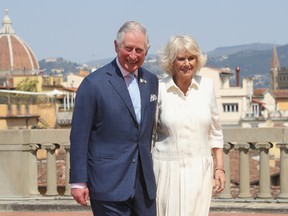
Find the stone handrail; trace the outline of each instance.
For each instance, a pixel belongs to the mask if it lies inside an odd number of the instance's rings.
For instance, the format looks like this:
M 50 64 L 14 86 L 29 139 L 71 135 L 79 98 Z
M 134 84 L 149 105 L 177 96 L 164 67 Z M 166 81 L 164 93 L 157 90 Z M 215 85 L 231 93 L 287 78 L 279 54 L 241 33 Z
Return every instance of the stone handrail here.
M 69 173 L 70 145 L 69 141 L 70 129 L 33 129 L 31 130 L 0 130 L 0 199 L 19 198 L 43 196 L 70 196 Z M 288 199 L 288 128 L 224 128 L 224 167 L 226 171 L 227 182 L 231 181 L 230 170 L 235 169 L 231 165 L 229 155 L 232 151 L 238 151 L 239 155 L 239 179 L 238 192 L 235 197 L 231 192 L 231 184 L 227 183 L 224 191 L 215 198 L 220 199 L 231 199 L 246 200 L 252 198 L 249 168 L 249 151 L 257 152 L 259 159 L 259 187 L 255 198 L 259 200 L 264 199 Z M 279 193 L 272 196 L 271 191 L 270 163 L 269 153 L 272 148 L 276 148 L 279 152 L 280 168 Z M 57 184 L 56 155 L 55 153 L 57 149 L 65 150 L 65 179 L 64 192 L 60 194 L 58 189 L 59 185 Z M 37 152 L 41 149 L 47 152 L 46 162 L 46 190 L 40 194 L 38 180 L 39 175 L 37 164 Z

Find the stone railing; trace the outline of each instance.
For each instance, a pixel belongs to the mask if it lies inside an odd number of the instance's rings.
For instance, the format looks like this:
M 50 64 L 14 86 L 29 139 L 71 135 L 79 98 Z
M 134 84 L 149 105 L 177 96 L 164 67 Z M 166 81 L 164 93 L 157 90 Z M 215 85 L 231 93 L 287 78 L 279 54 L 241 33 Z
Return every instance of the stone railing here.
M 69 139 L 70 129 L 40 129 L 38 130 L 0 130 L 0 199 L 21 198 L 27 198 L 43 196 L 54 196 L 61 197 L 70 196 L 69 174 L 70 146 Z M 251 198 L 251 200 L 288 200 L 288 128 L 223 128 L 225 138 L 224 153 L 224 159 L 227 182 L 225 190 L 215 198 L 219 200 L 233 199 L 244 200 Z M 271 184 L 270 161 L 271 153 L 272 149 L 279 156 L 278 176 L 280 176 L 277 184 L 278 192 L 272 192 L 272 188 L 276 186 Z M 60 150 L 65 153 L 65 168 L 62 174 L 65 182 L 61 185 L 62 191 L 58 192 L 60 186 L 57 180 L 57 173 L 56 164 L 57 156 L 56 152 Z M 45 190 L 40 190 L 39 179 L 39 158 L 36 153 L 41 150 L 45 152 L 45 173 L 46 179 Z M 257 162 L 257 170 L 259 178 L 256 182 L 251 183 L 251 175 L 256 173 L 251 173 L 249 168 L 251 157 L 251 152 L 253 152 L 253 157 L 259 158 Z M 239 178 L 237 181 L 231 179 L 232 174 L 230 171 L 237 170 Z M 239 157 L 238 162 L 235 164 L 231 162 L 232 152 Z M 252 190 L 255 184 L 257 188 L 256 193 Z

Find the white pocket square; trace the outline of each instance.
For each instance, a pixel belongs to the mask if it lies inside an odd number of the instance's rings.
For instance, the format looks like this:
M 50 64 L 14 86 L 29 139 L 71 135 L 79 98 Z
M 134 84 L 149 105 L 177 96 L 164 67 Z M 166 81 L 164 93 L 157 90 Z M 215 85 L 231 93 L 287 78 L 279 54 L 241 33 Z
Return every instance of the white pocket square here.
M 157 100 L 157 95 L 153 94 L 151 94 L 150 97 L 150 102 Z

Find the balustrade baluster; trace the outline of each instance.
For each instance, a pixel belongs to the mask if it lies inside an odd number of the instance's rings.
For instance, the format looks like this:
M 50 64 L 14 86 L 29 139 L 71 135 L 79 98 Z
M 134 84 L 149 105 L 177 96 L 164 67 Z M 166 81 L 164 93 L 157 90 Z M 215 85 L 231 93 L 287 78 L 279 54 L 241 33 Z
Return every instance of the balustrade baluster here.
M 71 188 L 69 183 L 70 173 L 70 145 L 65 145 L 64 148 L 66 152 L 66 161 L 65 176 L 65 191 L 64 195 L 66 196 L 70 196 L 71 195 L 70 192 L 70 188 Z
M 223 154 L 224 162 L 224 167 L 226 179 L 226 182 L 225 189 L 220 193 L 218 197 L 221 198 L 232 198 L 231 192 L 230 181 L 230 165 L 229 152 L 233 147 L 233 145 L 228 142 L 225 142 L 224 145 L 223 150 L 224 156 Z
M 256 149 L 259 149 L 260 153 L 260 157 L 259 176 L 259 192 L 258 197 L 261 198 L 272 198 L 270 190 L 271 188 L 270 172 L 269 159 L 269 149 L 273 147 L 274 146 L 270 143 L 256 143 L 255 146 Z
M 238 198 L 249 198 L 251 197 L 250 188 L 250 182 L 249 167 L 250 169 L 249 162 L 249 157 L 248 153 L 251 145 L 248 143 L 237 143 L 234 148 L 239 150 L 239 174 L 240 181 Z
M 57 186 L 57 181 L 56 162 L 56 157 L 55 152 L 59 147 L 59 145 L 55 144 L 52 144 L 48 145 L 44 145 L 44 147 L 47 151 L 47 172 L 47 191 L 45 195 L 50 196 L 54 196 L 58 195 Z
M 40 193 L 38 189 L 38 174 L 37 157 L 37 152 L 40 147 L 40 145 L 36 144 L 30 144 L 30 149 L 31 147 L 30 153 L 31 153 L 29 157 L 29 170 L 30 174 L 29 177 L 30 179 L 29 184 L 30 188 L 30 192 L 29 192 L 31 196 L 36 196 L 40 195 Z
M 286 142 L 282 143 L 277 143 L 276 145 L 280 150 L 280 191 L 279 198 L 284 199 L 288 199 L 288 143 Z

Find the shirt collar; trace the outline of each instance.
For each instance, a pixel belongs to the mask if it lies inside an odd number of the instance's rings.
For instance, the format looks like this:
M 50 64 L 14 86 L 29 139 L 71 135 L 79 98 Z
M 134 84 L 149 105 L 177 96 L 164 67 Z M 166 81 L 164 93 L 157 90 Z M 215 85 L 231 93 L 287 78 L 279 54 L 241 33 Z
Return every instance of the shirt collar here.
M 179 89 L 179 88 L 175 83 L 172 76 L 168 76 L 166 80 L 166 85 L 167 91 L 170 89 L 174 88 Z M 192 81 L 189 87 L 189 90 L 193 88 L 198 89 L 200 85 L 200 79 L 197 77 L 199 77 L 198 75 L 194 75 L 192 79 Z
M 123 76 L 124 77 L 125 77 L 130 74 L 130 73 L 123 68 L 119 62 L 118 56 L 116 59 L 116 62 Z M 134 74 L 137 78 L 138 76 L 138 70 L 136 70 L 135 72 L 134 70 Z

